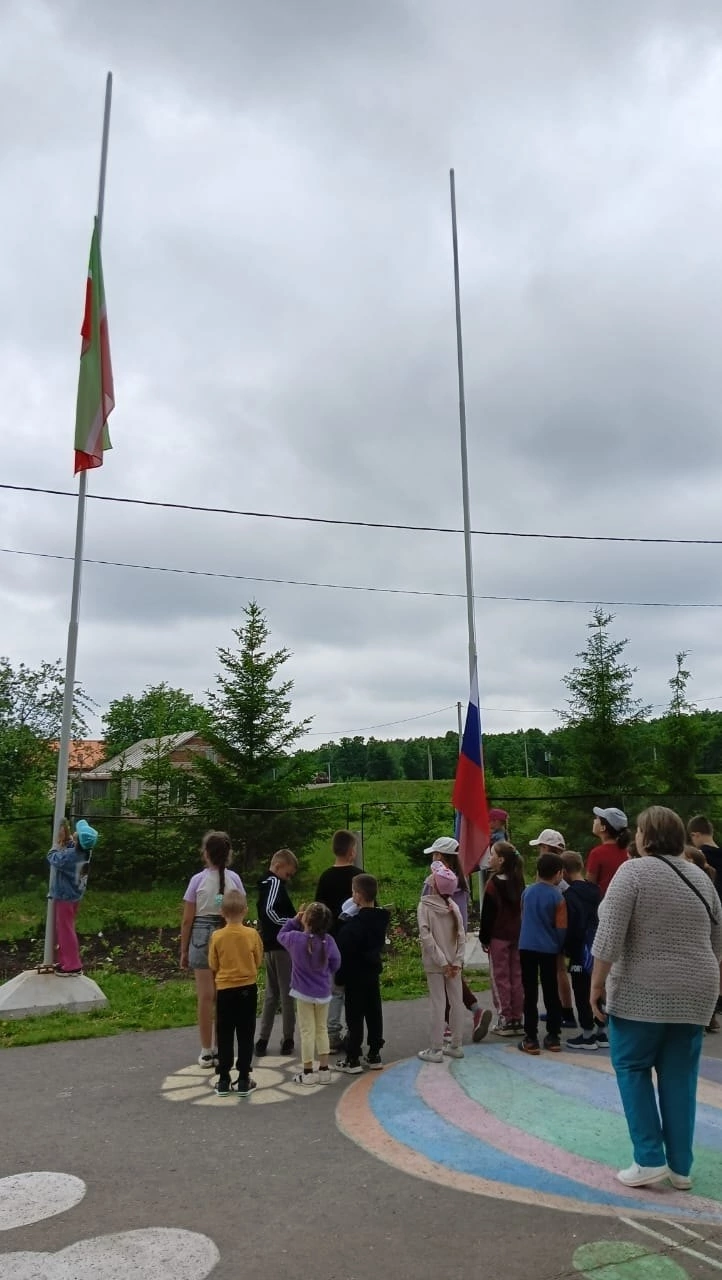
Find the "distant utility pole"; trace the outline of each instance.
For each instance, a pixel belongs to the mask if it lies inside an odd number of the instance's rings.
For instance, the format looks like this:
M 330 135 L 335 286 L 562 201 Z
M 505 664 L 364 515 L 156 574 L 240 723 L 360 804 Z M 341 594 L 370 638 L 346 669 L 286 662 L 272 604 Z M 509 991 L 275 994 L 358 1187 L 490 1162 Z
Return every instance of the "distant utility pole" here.
M 431 747 L 429 743 L 427 743 L 428 776 L 429 781 L 433 781 L 433 762 L 432 758 Z

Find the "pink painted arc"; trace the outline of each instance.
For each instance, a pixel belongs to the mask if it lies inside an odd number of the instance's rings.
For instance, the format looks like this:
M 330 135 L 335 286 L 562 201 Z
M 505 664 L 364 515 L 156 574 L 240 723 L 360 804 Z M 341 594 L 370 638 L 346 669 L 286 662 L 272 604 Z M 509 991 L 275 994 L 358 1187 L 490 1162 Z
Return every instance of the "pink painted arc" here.
M 500 1151 L 516 1157 L 549 1173 L 566 1176 L 614 1195 L 629 1196 L 631 1201 L 649 1196 L 651 1204 L 660 1203 L 657 1196 L 640 1188 L 625 1188 L 617 1179 L 613 1170 L 602 1164 L 562 1150 L 545 1141 L 501 1121 L 465 1093 L 450 1072 L 439 1071 L 438 1067 L 423 1066 L 417 1077 L 417 1091 L 421 1099 L 443 1119 Z M 687 1193 L 665 1193 L 665 1205 L 696 1210 L 702 1214 L 719 1213 L 719 1203 Z

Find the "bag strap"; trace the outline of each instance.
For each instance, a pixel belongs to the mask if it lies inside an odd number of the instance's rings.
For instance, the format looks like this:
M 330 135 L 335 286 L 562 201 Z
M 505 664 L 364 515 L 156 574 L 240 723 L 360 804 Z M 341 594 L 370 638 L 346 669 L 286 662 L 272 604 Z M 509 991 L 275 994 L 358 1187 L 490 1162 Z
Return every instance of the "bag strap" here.
M 714 920 L 713 912 L 704 896 L 689 880 L 681 871 L 675 863 L 660 855 L 655 855 L 659 861 L 670 867 L 674 871 L 678 878 L 685 883 L 702 903 L 707 913 L 711 924 Z

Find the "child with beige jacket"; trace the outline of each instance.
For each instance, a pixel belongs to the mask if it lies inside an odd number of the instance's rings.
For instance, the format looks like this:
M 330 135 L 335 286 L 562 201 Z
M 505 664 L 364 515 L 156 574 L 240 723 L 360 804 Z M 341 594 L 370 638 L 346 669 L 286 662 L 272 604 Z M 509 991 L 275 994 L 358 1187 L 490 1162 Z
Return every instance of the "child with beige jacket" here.
M 454 1058 L 463 1058 L 464 1054 L 461 1046 L 464 1011 L 461 974 L 465 948 L 465 933 L 461 914 L 452 896 L 458 887 L 457 878 L 451 870 L 438 860 L 431 864 L 431 873 L 425 882 L 425 891 L 419 903 L 417 913 L 423 965 L 426 973 L 431 1003 L 431 1028 L 430 1047 L 419 1052 L 418 1057 L 425 1062 L 443 1063 L 444 1054 Z M 448 998 L 451 1042 L 444 1046 L 445 1007 Z

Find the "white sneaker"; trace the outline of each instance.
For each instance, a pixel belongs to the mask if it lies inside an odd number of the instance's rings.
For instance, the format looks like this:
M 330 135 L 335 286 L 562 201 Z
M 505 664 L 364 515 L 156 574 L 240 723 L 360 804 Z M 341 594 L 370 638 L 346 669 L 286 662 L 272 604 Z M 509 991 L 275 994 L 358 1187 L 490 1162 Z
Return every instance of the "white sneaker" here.
M 690 1176 L 686 1175 L 680 1175 L 675 1173 L 671 1170 L 668 1171 L 668 1177 L 672 1187 L 678 1190 L 690 1190 L 692 1186 L 692 1180 Z
M 330 1068 L 326 1070 L 319 1070 L 317 1074 L 317 1083 L 324 1085 L 334 1084 L 337 1078 Z
M 657 1184 L 665 1181 L 669 1176 L 669 1171 L 667 1165 L 657 1166 L 641 1166 L 635 1162 L 629 1167 L 618 1172 L 617 1177 L 619 1181 L 628 1186 L 635 1187 Z
M 217 1060 L 217 1055 L 212 1051 L 202 1050 L 198 1058 L 198 1065 L 205 1069 L 213 1069 Z
M 440 1063 L 443 1062 L 444 1055 L 442 1050 L 435 1050 L 431 1048 L 427 1048 L 418 1052 L 417 1056 L 421 1061 L 426 1062 Z
M 443 1050 L 443 1054 L 454 1059 L 460 1059 L 464 1058 L 464 1051 L 462 1047 L 449 1044 L 445 1044 Z
M 315 1085 L 319 1083 L 319 1073 L 315 1071 L 307 1072 L 300 1071 L 293 1076 L 293 1082 L 299 1084 L 306 1086 Z

